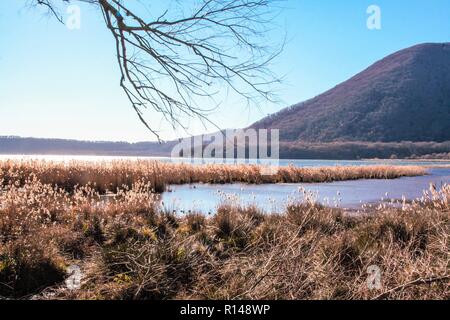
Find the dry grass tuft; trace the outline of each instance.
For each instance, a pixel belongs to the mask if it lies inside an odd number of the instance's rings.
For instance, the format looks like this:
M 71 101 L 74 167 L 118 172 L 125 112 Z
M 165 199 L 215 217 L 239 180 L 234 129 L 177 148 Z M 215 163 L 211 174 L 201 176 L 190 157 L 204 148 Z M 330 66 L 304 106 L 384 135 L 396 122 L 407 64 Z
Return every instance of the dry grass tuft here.
M 351 216 L 339 209 L 320 206 L 306 193 L 304 201 L 290 204 L 283 213 L 264 215 L 255 207 L 241 207 L 228 203 L 223 204 L 216 215 L 209 217 L 194 213 L 180 217 L 162 210 L 154 193 L 154 182 L 135 174 L 131 182 L 112 195 L 102 196 L 104 189 L 86 179 L 86 185 L 73 181 L 71 186 L 60 184 L 66 177 L 60 172 L 56 181 L 52 181 L 48 166 L 39 174 L 36 168 L 8 169 L 1 177 L 7 177 L 0 188 L 0 296 L 12 298 L 32 297 L 42 299 L 283 299 L 448 299 L 450 295 L 448 274 L 450 211 L 450 186 L 446 185 L 440 191 L 433 188 L 419 200 L 396 208 L 380 207 L 360 216 Z M 83 274 L 81 290 L 69 290 L 64 286 L 65 271 L 68 265 L 79 265 Z M 381 289 L 370 289 L 367 284 L 368 269 L 376 265 L 381 271 Z M 105 175 L 97 179 L 109 185 L 110 181 Z M 331 171 L 314 171 L 329 176 Z M 118 185 L 125 175 L 116 177 Z

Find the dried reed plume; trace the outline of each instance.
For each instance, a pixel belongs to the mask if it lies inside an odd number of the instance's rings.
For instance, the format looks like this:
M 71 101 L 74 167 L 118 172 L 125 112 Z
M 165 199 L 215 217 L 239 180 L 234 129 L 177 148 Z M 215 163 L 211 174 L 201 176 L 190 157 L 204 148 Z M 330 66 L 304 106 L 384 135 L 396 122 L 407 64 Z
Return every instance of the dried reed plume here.
M 0 179 L 5 184 L 15 183 L 22 186 L 27 179 L 35 177 L 44 184 L 51 184 L 72 192 L 78 186 L 90 186 L 100 193 L 104 193 L 108 191 L 115 192 L 119 189 L 129 188 L 137 181 L 142 181 L 150 186 L 156 192 L 163 192 L 167 185 L 174 184 L 205 183 L 217 184 L 232 183 L 247 183 L 251 184 L 274 183 L 330 182 L 335 181 L 363 179 L 391 179 L 406 176 L 415 176 L 427 174 L 424 168 L 413 166 L 386 166 L 382 165 L 370 166 L 343 166 L 312 168 L 301 168 L 292 166 L 280 167 L 274 175 L 263 175 L 264 166 L 254 165 L 236 165 L 214 164 L 197 165 L 178 163 L 178 164 L 155 161 L 130 161 L 88 162 L 74 161 L 67 163 L 63 163 L 44 161 L 18 161 L 8 160 L 0 162 Z
M 448 264 L 449 260 L 450 186 L 445 185 L 440 191 L 433 187 L 420 199 L 397 208 L 379 207 L 358 216 L 347 215 L 342 209 L 324 207 L 316 203 L 314 197 L 306 192 L 287 206 L 285 213 L 264 215 L 255 207 L 242 207 L 228 203 L 219 207 L 216 215 L 209 217 L 194 213 L 184 216 L 177 216 L 161 209 L 148 181 L 137 181 L 127 190 L 121 190 L 108 201 L 102 201 L 99 192 L 90 186 L 76 187 L 69 192 L 50 184 L 46 184 L 35 177 L 4 184 L 0 191 L 0 296 L 11 298 L 62 299 L 331 299 L 446 299 L 450 298 Z M 70 290 L 64 285 L 68 265 L 79 265 L 83 275 L 80 290 Z M 375 288 L 368 286 L 368 272 L 374 265 L 381 270 L 380 286 Z

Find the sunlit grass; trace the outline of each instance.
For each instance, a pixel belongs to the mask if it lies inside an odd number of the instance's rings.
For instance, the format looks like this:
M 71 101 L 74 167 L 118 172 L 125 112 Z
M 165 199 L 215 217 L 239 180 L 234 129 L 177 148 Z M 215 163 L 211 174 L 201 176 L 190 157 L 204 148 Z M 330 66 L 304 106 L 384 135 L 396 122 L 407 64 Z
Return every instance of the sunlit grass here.
M 81 186 L 68 191 L 34 178 L 24 179 L 17 183 L 19 176 L 4 184 L 0 190 L 0 296 L 14 298 L 24 297 L 70 299 L 352 299 L 392 298 L 405 299 L 446 299 L 449 295 L 448 265 L 450 216 L 450 186 L 446 185 L 439 191 L 432 187 L 421 199 L 395 208 L 380 206 L 358 216 L 352 216 L 338 208 L 328 208 L 317 203 L 314 196 L 308 192 L 300 193 L 298 199 L 288 204 L 286 210 L 277 214 L 265 215 L 255 206 L 243 207 L 231 202 L 220 205 L 215 216 L 204 216 L 195 212 L 180 217 L 162 209 L 149 181 L 138 180 L 105 200 L 95 187 Z M 64 284 L 66 267 L 77 264 L 83 272 L 82 287 L 78 290 L 68 290 Z M 382 288 L 370 289 L 367 284 L 368 266 L 378 266 L 382 272 Z
M 391 179 L 406 176 L 415 176 L 427 174 L 424 168 L 413 166 L 388 166 L 384 165 L 366 166 L 343 166 L 312 168 L 299 168 L 294 166 L 280 167 L 271 175 L 265 175 L 266 168 L 262 166 L 240 164 L 236 165 L 214 164 L 197 165 L 178 163 L 167 163 L 155 161 L 130 161 L 88 162 L 76 161 L 65 163 L 35 160 L 29 161 L 9 160 L 0 162 L 0 180 L 5 184 L 12 184 L 23 185 L 27 179 L 35 177 L 44 184 L 51 184 L 69 191 L 75 190 L 77 186 L 89 186 L 102 194 L 108 191 L 115 193 L 119 189 L 131 188 L 136 181 L 141 181 L 146 184 L 155 192 L 163 192 L 169 184 L 208 183 L 214 184 L 237 183 L 247 183 L 251 184 L 274 183 L 329 182 L 336 181 L 362 179 Z

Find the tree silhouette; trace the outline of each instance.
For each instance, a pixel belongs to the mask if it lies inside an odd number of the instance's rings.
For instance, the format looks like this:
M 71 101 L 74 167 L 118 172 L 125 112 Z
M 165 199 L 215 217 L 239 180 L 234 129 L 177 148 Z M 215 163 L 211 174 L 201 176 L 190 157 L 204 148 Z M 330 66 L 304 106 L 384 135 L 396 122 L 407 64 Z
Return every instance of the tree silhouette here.
M 205 122 L 213 123 L 208 119 L 209 112 L 218 105 L 215 98 L 225 89 L 233 91 L 246 99 L 248 103 L 258 103 L 262 100 L 275 101 L 277 96 L 272 93 L 272 84 L 280 81 L 270 70 L 270 63 L 282 51 L 283 43 L 269 45 L 265 37 L 272 25 L 277 0 L 199 0 L 176 2 L 179 10 L 167 10 L 156 19 L 150 19 L 137 12 L 130 1 L 110 0 L 31 0 L 31 5 L 46 7 L 59 21 L 63 22 L 58 5 L 80 2 L 87 3 L 100 7 L 105 23 L 115 40 L 117 61 L 120 69 L 120 84 L 142 123 L 159 139 L 158 132 L 149 125 L 143 115 L 143 110 L 150 107 L 157 111 L 174 127 L 186 128 L 181 119 L 195 117 Z M 199 108 L 199 102 L 206 98 L 211 108 Z M 143 0 L 142 5 L 149 1 Z

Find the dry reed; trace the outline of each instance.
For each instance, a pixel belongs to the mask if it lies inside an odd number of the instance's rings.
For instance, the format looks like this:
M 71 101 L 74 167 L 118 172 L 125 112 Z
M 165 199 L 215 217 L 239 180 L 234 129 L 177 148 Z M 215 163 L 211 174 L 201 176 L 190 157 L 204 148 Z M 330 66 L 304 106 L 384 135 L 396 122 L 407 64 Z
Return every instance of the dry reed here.
M 4 185 L 9 184 L 24 185 L 27 179 L 35 177 L 44 184 L 51 184 L 72 192 L 78 186 L 90 186 L 100 193 L 115 192 L 119 189 L 129 188 L 137 181 L 142 181 L 147 184 L 156 192 L 163 192 L 168 185 L 174 184 L 207 183 L 213 184 L 240 183 L 258 184 L 267 183 L 299 183 L 326 182 L 361 179 L 391 179 L 406 176 L 415 176 L 427 174 L 424 168 L 413 166 L 343 166 L 312 168 L 300 168 L 292 166 L 279 167 L 274 175 L 264 175 L 264 167 L 256 165 L 231 165 L 213 164 L 197 165 L 178 163 L 178 164 L 155 161 L 131 161 L 89 162 L 73 161 L 68 163 L 64 163 L 34 160 L 28 161 L 18 161 L 9 160 L 0 162 L 0 179 Z
M 450 299 L 448 266 L 449 258 L 450 186 L 446 185 L 440 190 L 431 189 L 420 199 L 397 208 L 379 207 L 361 216 L 349 216 L 340 209 L 324 207 L 316 203 L 313 197 L 306 193 L 304 199 L 290 204 L 282 214 L 264 215 L 255 207 L 241 207 L 230 204 L 222 205 L 215 216 L 207 217 L 193 213 L 186 216 L 176 216 L 161 209 L 148 181 L 142 180 L 133 183 L 130 188 L 121 190 L 108 201 L 104 201 L 96 189 L 88 186 L 76 187 L 69 192 L 35 178 L 23 179 L 20 184 L 14 179 L 2 186 L 0 192 L 0 296 L 12 298 L 33 297 L 37 299 L 317 299 Z M 64 284 L 66 267 L 74 264 L 80 267 L 83 275 L 81 289 L 69 291 Z M 370 266 L 377 266 L 381 271 L 381 287 L 371 289 L 367 284 L 368 272 Z

